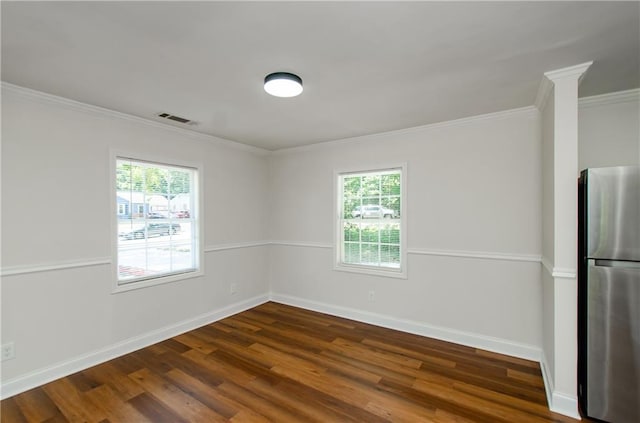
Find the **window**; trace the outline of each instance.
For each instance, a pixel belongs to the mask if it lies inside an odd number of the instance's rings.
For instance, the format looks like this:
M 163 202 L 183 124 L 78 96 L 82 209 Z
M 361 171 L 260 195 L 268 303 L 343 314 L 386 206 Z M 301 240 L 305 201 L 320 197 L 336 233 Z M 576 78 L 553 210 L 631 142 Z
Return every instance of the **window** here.
M 117 281 L 116 290 L 125 290 L 166 282 L 200 274 L 200 255 L 198 209 L 198 172 L 196 168 L 156 163 L 117 157 L 115 161 L 115 200 L 118 205 L 116 217 L 117 237 L 116 249 L 117 253 L 116 267 Z M 180 213 L 170 212 L 173 201 L 178 198 L 181 206 Z
M 405 265 L 404 216 L 405 201 L 403 195 L 403 167 L 363 172 L 343 173 L 338 174 L 338 205 L 336 269 L 379 274 L 397 277 L 406 277 Z

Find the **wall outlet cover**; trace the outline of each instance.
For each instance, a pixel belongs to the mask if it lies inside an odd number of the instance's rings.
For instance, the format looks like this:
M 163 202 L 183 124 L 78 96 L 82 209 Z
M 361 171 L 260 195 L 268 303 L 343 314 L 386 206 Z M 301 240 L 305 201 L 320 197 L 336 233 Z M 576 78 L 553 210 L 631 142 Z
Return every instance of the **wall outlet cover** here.
M 15 347 L 14 342 L 9 342 L 1 345 L 1 361 L 9 360 L 15 358 Z

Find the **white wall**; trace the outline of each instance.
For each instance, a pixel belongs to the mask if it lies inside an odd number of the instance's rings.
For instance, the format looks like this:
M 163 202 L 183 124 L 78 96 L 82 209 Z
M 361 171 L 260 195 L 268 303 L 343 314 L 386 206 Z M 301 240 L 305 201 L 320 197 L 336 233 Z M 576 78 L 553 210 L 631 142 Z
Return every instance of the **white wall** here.
M 2 363 L 3 395 L 46 377 L 51 377 L 155 340 L 265 300 L 268 292 L 268 245 L 259 242 L 267 239 L 265 214 L 260 213 L 269 202 L 268 165 L 266 152 L 117 114 L 3 84 L 2 96 L 2 342 L 15 342 L 16 358 Z M 111 293 L 111 233 L 110 149 L 134 153 L 150 152 L 163 157 L 199 163 L 203 165 L 205 239 L 204 276 L 148 288 L 115 294 Z M 238 292 L 232 296 L 228 288 L 231 283 L 237 283 Z
M 554 258 L 554 125 L 554 101 L 548 100 L 541 112 L 542 173 L 542 259 L 544 264 L 542 268 L 542 277 L 543 307 L 542 312 L 543 342 L 542 346 L 543 352 L 542 360 L 544 364 L 548 383 L 552 383 L 555 369 L 555 347 L 554 324 L 555 320 L 554 287 L 554 280 L 552 275 Z M 549 96 L 551 100 L 555 95 L 551 86 Z
M 270 162 L 272 199 L 271 238 L 280 242 L 271 252 L 271 289 L 275 298 L 312 307 L 519 355 L 538 359 L 542 336 L 540 268 L 541 238 L 541 155 L 538 111 L 528 108 L 479 118 L 276 152 Z M 401 163 L 407 163 L 408 268 L 408 280 L 353 274 L 333 270 L 334 171 Z M 369 290 L 376 290 L 376 301 L 368 302 Z
M 579 418 L 577 399 L 577 280 L 576 276 L 577 226 L 578 131 L 578 86 L 581 78 L 592 63 L 588 62 L 567 68 L 546 72 L 536 102 L 541 111 L 541 127 L 543 186 L 542 204 L 543 216 L 543 272 L 541 280 L 543 293 L 543 342 L 542 367 L 548 402 L 551 410 L 574 417 Z
M 579 169 L 595 167 L 634 165 L 640 165 L 640 90 L 636 89 L 627 91 L 579 99 Z
M 546 358 L 547 381 L 553 390 L 556 342 L 554 321 L 557 307 L 552 270 L 554 265 L 553 102 L 540 115 L 530 108 L 267 154 L 266 152 L 160 125 L 4 85 L 2 95 L 2 343 L 15 341 L 17 358 L 2 363 L 3 393 L 55 376 L 198 325 L 263 301 L 270 295 L 277 300 L 401 329 L 538 360 L 541 348 Z M 203 164 L 205 196 L 205 277 L 139 290 L 111 295 L 109 149 L 149 152 Z M 334 171 L 403 163 L 408 165 L 408 279 L 393 279 L 333 271 Z M 580 100 L 580 167 L 631 164 L 638 155 L 638 103 L 636 94 Z M 235 296 L 228 293 L 231 282 L 239 286 Z M 375 302 L 368 302 L 368 291 L 376 291 Z M 547 261 L 541 272 L 540 255 Z

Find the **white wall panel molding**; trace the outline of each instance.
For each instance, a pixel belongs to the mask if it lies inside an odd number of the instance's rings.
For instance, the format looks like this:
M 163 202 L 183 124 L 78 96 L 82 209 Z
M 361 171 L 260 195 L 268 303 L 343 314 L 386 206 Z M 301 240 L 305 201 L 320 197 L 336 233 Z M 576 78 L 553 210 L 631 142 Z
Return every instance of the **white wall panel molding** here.
M 640 102 L 640 89 L 631 89 L 627 90 L 588 97 L 580 98 L 578 101 L 579 108 L 595 107 L 628 102 Z
M 487 120 L 497 120 L 511 117 L 515 115 L 530 115 L 537 118 L 539 112 L 537 108 L 533 106 L 527 106 L 520 108 L 512 109 L 491 113 L 474 116 L 436 123 L 390 131 L 337 140 L 318 143 L 304 146 L 287 148 L 276 150 L 271 152 L 272 155 L 279 155 L 291 153 L 297 153 L 307 151 L 311 151 L 319 149 L 334 148 L 340 144 L 363 141 L 369 142 L 373 139 L 380 137 L 397 136 L 432 130 L 437 130 L 442 128 L 464 126 Z
M 275 293 L 271 293 L 270 299 L 276 302 L 363 322 L 405 332 L 433 338 L 508 355 L 539 362 L 541 355 L 541 349 L 537 346 L 513 342 L 508 340 L 435 326 L 420 322 L 396 318 L 391 316 L 318 302 L 296 297 Z
M 541 261 L 544 269 L 553 277 L 559 279 L 577 279 L 577 270 L 574 268 L 564 268 L 554 267 L 552 263 L 546 257 L 542 257 Z
M 543 268 L 551 275 L 553 275 L 553 265 L 547 257 L 542 256 L 541 261 Z
M 33 273 L 41 272 L 56 271 L 68 269 L 95 266 L 104 265 L 108 265 L 112 263 L 111 257 L 100 257 L 96 258 L 68 261 L 60 261 L 45 263 L 3 267 L 0 271 L 1 276 L 9 276 Z M 269 245 L 275 243 L 270 241 L 254 241 L 250 242 L 234 243 L 211 245 L 204 248 L 204 253 L 230 250 L 235 249 L 250 248 Z M 332 248 L 321 244 L 285 243 L 274 242 L 277 244 L 313 247 Z
M 464 258 L 470 258 L 492 260 L 527 262 L 535 262 L 537 263 L 541 262 L 541 255 L 536 255 L 518 254 L 475 251 L 449 250 L 431 250 L 425 249 L 409 248 L 407 252 L 410 254 L 418 255 L 441 256 Z
M 257 306 L 270 300 L 266 294 L 244 300 L 172 325 L 168 326 L 107 346 L 102 349 L 55 364 L 46 368 L 39 369 L 25 375 L 3 382 L 0 388 L 0 398 L 4 399 L 60 378 L 118 357 L 197 328 L 214 322 Z
M 553 277 L 557 279 L 576 279 L 577 277 L 577 272 L 575 269 L 565 268 L 554 268 L 552 274 Z
M 78 111 L 133 122 L 179 134 L 195 140 L 211 143 L 261 155 L 269 155 L 271 151 L 259 148 L 190 130 L 170 125 L 160 122 L 96 106 L 38 91 L 5 82 L 1 82 L 1 86 L 3 91 L 14 93 L 26 98 L 45 103 L 51 103 Z
M 211 245 L 204 248 L 204 253 L 212 252 L 223 251 L 235 249 L 250 248 L 270 245 L 272 243 L 269 241 L 253 241 L 249 242 L 234 243 Z
M 286 246 L 300 247 L 313 248 L 320 248 L 329 249 L 333 248 L 333 245 L 328 243 L 308 242 L 288 241 L 280 240 L 275 241 L 271 241 L 271 244 L 275 245 Z
M 0 277 L 42 272 L 55 271 L 76 268 L 104 265 L 108 265 L 112 263 L 111 257 L 96 257 L 98 258 L 83 259 L 79 260 L 61 261 L 35 264 L 12 266 L 2 267 L 0 270 Z M 255 242 L 232 243 L 206 246 L 204 252 L 212 252 L 236 249 L 264 246 L 272 244 L 270 241 L 253 241 Z
M 64 270 L 69 269 L 104 265 L 108 265 L 112 262 L 111 257 L 98 257 L 96 258 L 68 261 L 61 261 L 28 265 L 24 265 L 3 267 L 0 271 L 0 275 L 4 277 L 9 276 L 33 273 Z
M 408 248 L 406 253 L 414 255 L 442 256 L 462 258 L 470 258 L 490 260 L 512 261 L 523 262 L 541 262 L 541 255 L 516 254 L 492 252 L 476 251 L 450 250 L 435 250 L 415 248 Z M 323 248 L 328 249 L 333 248 L 333 244 L 324 243 L 306 242 L 288 241 L 281 240 L 277 241 L 271 241 L 269 244 L 285 246 L 313 248 Z

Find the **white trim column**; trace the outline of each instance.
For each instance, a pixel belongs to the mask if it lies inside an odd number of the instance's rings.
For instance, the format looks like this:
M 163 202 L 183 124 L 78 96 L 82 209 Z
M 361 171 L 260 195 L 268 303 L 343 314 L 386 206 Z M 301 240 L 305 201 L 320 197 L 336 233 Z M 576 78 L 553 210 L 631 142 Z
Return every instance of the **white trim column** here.
M 545 316 L 554 320 L 543 327 L 551 328 L 553 341 L 545 352 L 552 361 L 547 378 L 551 378 L 548 388 L 550 408 L 554 411 L 574 417 L 579 418 L 577 395 L 577 279 L 576 275 L 577 259 L 577 179 L 579 174 L 578 163 L 578 84 L 592 62 L 548 72 L 543 74 L 548 82 L 543 83 L 552 92 L 549 106 L 553 107 L 552 149 L 553 170 L 552 183 L 552 249 L 549 259 L 553 259 L 551 297 L 544 299 L 553 303 L 544 306 L 553 310 L 552 316 Z M 560 268 L 563 272 L 555 272 Z

